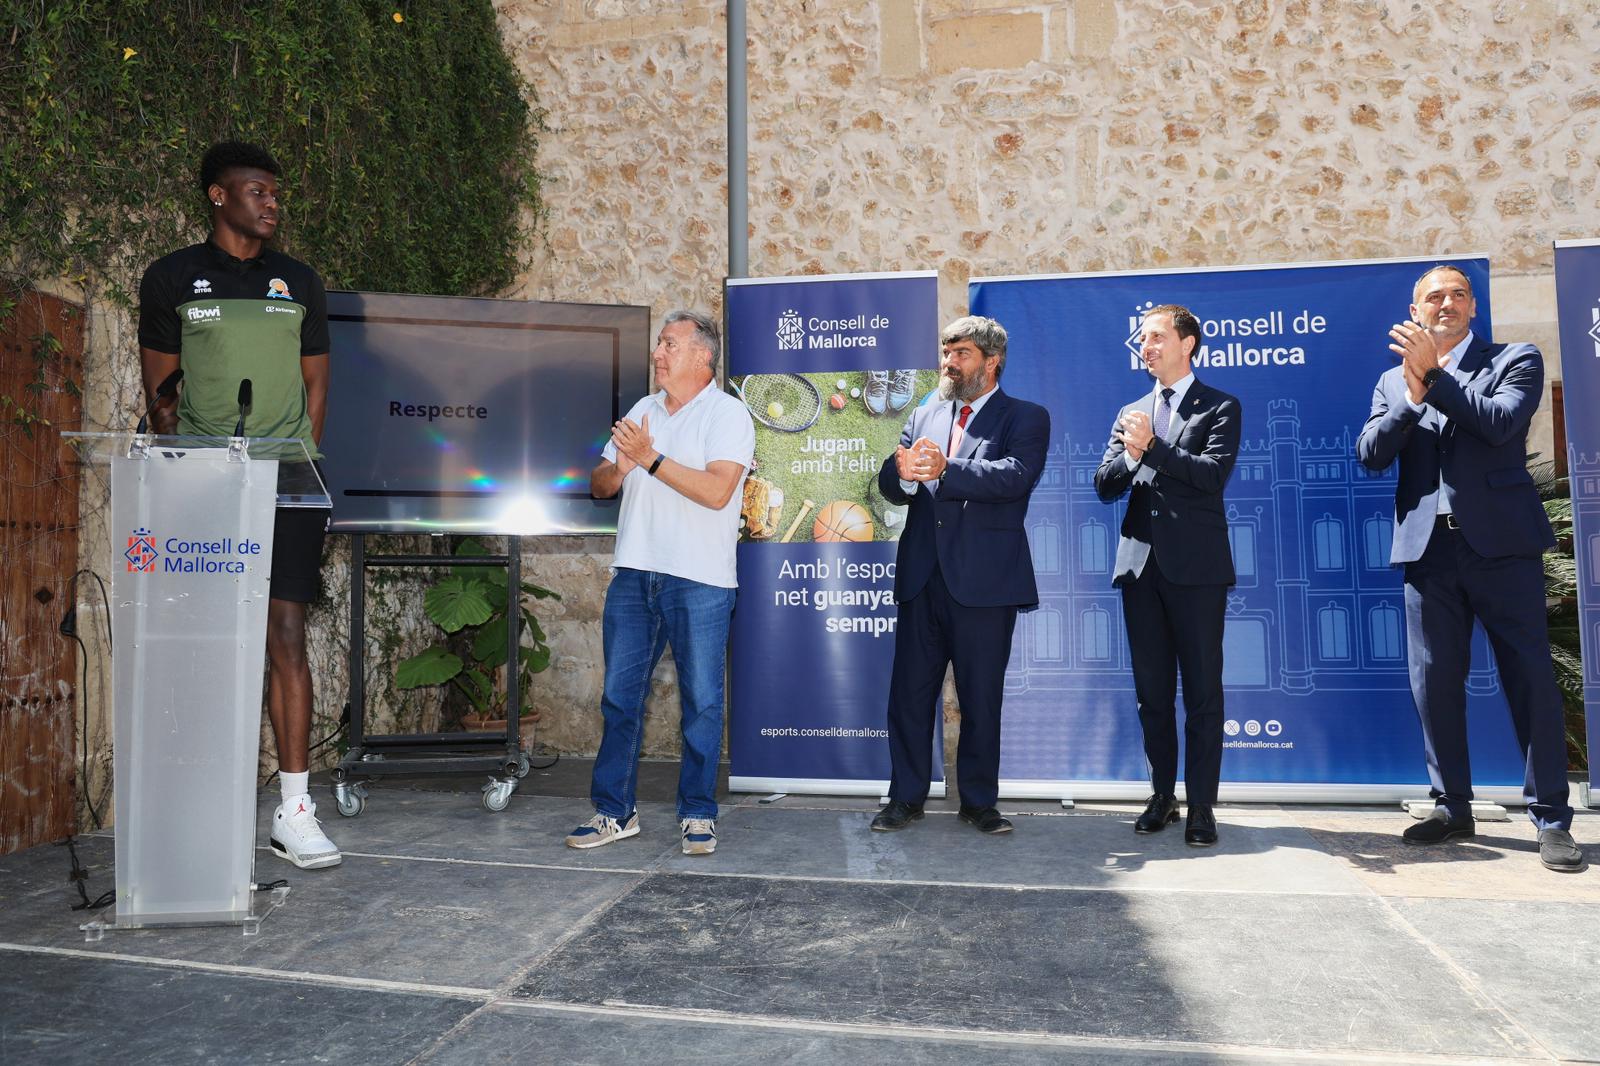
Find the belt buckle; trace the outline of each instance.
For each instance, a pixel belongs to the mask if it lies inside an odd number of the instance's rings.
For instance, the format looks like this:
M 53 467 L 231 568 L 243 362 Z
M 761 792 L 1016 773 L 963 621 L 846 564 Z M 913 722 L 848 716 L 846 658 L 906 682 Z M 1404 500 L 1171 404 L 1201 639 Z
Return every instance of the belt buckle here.
M 1459 522 L 1453 513 L 1448 513 L 1441 516 L 1447 529 L 1458 531 L 1461 529 Z

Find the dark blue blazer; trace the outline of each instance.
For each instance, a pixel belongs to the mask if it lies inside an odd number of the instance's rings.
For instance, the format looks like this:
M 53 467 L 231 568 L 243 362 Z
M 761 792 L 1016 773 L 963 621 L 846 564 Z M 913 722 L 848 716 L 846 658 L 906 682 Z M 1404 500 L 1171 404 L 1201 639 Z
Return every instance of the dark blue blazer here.
M 1121 585 L 1135 578 L 1153 553 L 1166 580 L 1179 585 L 1235 584 L 1235 575 L 1223 495 L 1240 449 L 1243 415 L 1238 399 L 1195 379 L 1172 417 L 1180 424 L 1169 432 L 1173 443 L 1156 438 L 1136 469 L 1129 469 L 1124 458 L 1126 449 L 1113 431 L 1094 479 L 1098 498 L 1109 503 L 1129 491 L 1132 495 L 1122 525 L 1112 584 Z M 1153 416 L 1154 390 L 1118 411 L 1117 423 L 1130 411 L 1139 410 Z
M 1531 344 L 1492 344 L 1475 336 L 1455 370 L 1461 381 L 1447 372 L 1439 378 L 1423 400 L 1423 412 L 1415 412 L 1408 403 L 1402 367 L 1396 366 L 1381 375 L 1373 394 L 1371 413 L 1357 441 L 1357 455 L 1366 468 L 1381 472 L 1400 460 L 1391 563 L 1400 564 L 1420 559 L 1434 529 L 1441 493 L 1472 550 L 1484 557 L 1536 556 L 1555 544 L 1554 535 L 1526 465 L 1526 437 L 1543 392 L 1542 353 Z
M 895 591 L 897 601 L 904 603 L 922 591 L 937 564 L 953 599 L 966 606 L 1036 606 L 1038 595 L 1024 521 L 1031 492 L 1043 472 L 1050 436 L 1050 416 L 1043 406 L 1011 397 L 997 388 L 967 425 L 961 445 L 950 458 L 941 483 L 919 483 L 909 495 L 901 486 L 893 454 L 881 466 L 878 485 L 886 500 L 911 506 L 898 546 Z M 923 436 L 945 447 L 955 419 L 956 404 L 935 398 L 914 410 L 900 436 L 905 448 Z

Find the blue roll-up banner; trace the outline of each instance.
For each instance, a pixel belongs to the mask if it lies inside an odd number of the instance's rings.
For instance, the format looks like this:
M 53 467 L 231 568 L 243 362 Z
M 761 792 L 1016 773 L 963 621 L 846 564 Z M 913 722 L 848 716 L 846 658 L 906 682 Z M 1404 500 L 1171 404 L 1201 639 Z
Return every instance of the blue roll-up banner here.
M 936 388 L 938 377 L 937 277 L 934 272 L 729 280 L 726 294 L 729 388 L 743 399 L 756 422 L 755 468 L 747 481 L 738 554 L 739 593 L 732 625 L 730 784 L 732 790 L 882 795 L 889 779 L 886 712 L 896 613 L 893 595 L 894 561 L 906 508 L 889 506 L 876 489 L 878 467 L 894 450 L 910 411 Z M 936 730 L 933 795 L 944 794 Z
M 1580 634 L 1592 804 L 1600 799 L 1592 794 L 1600 790 L 1600 663 L 1600 413 L 1596 402 L 1600 395 L 1600 238 L 1555 243 L 1555 268 L 1564 408 L 1573 521 L 1572 537 L 1577 566 L 1577 594 L 1581 629 Z
M 1010 331 L 1006 391 L 1048 406 L 1057 436 L 1026 519 L 1042 604 L 1019 618 L 1007 680 L 1002 737 L 1002 792 L 1015 797 L 1143 798 L 1149 791 L 1120 599 L 1110 580 L 1126 498 L 1109 506 L 1098 501 L 1092 481 L 1119 408 L 1153 387 L 1136 353 L 1141 312 L 1158 303 L 1186 304 L 1204 323 L 1204 340 L 1194 359 L 1196 377 L 1241 398 L 1244 442 L 1226 496 L 1238 582 L 1229 599 L 1225 636 L 1226 714 L 1222 798 L 1322 801 L 1421 798 L 1428 789 L 1421 732 L 1408 684 L 1401 572 L 1390 565 L 1396 469 L 1371 476 L 1353 451 L 1380 373 L 1395 365 L 1387 330 L 1407 318 L 1414 282 L 1433 263 L 1449 262 L 1462 268 L 1477 294 L 1476 333 L 1490 337 L 1489 265 L 1485 257 L 1418 259 L 974 280 L 968 292 L 973 313 L 995 317 Z M 1504 698 L 1480 628 L 1468 687 L 1473 777 L 1480 798 L 1519 802 L 1523 771 Z M 1599 385 L 1572 395 L 1600 396 Z

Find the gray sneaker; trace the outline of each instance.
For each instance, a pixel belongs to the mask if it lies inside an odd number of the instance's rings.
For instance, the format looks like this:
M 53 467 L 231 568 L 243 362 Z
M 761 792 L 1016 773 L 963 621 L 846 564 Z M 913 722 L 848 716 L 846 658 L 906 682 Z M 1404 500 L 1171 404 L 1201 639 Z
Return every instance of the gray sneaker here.
M 701 855 L 714 853 L 716 846 L 715 819 L 690 818 L 680 820 L 682 835 L 682 852 L 687 855 Z
M 870 414 L 876 416 L 884 414 L 888 408 L 890 371 L 867 371 L 865 387 L 863 391 L 863 402 Z
M 1568 831 L 1560 828 L 1549 828 L 1538 831 L 1538 840 L 1541 863 L 1548 869 L 1560 872 L 1579 872 L 1585 867 L 1586 863 L 1584 854 Z
M 578 827 L 565 838 L 566 846 L 578 849 L 593 848 L 638 835 L 640 831 L 638 815 L 635 811 L 624 822 L 598 813 L 588 821 Z
M 888 390 L 888 406 L 891 411 L 899 412 L 908 406 L 914 396 L 916 377 L 916 370 L 900 369 L 892 372 Z

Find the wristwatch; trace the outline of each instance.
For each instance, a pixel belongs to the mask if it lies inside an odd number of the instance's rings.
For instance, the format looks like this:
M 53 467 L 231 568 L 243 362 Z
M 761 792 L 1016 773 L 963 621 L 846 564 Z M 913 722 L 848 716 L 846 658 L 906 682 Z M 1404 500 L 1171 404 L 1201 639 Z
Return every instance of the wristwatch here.
M 1423 375 L 1422 382 L 1425 388 L 1430 390 L 1444 373 L 1443 368 L 1437 366 L 1430 369 Z

